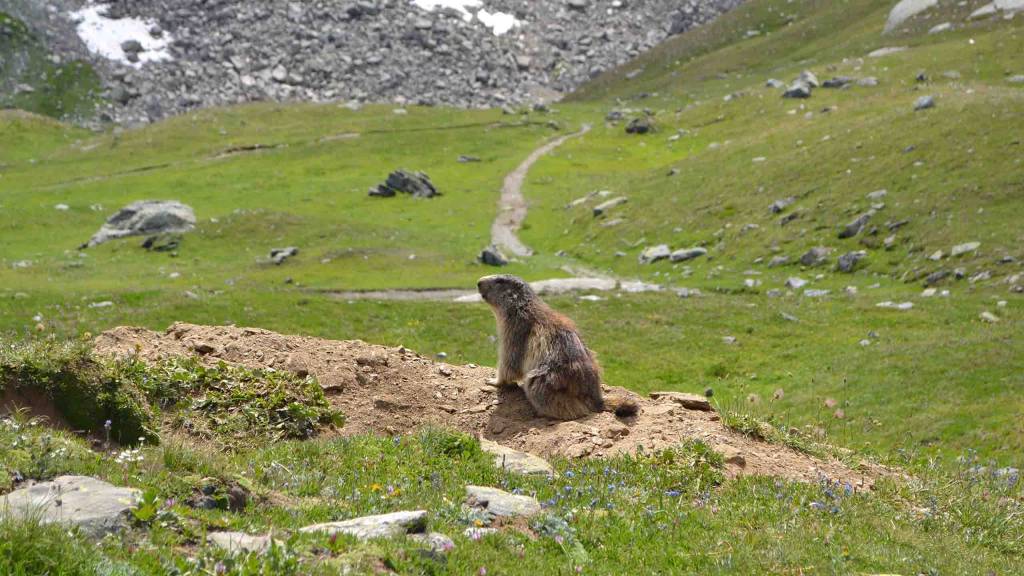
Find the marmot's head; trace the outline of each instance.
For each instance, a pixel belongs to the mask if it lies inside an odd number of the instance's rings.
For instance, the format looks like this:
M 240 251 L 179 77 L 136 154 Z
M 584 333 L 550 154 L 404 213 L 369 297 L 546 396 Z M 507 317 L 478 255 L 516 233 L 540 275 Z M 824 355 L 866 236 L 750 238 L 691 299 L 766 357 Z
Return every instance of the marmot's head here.
M 484 301 L 496 308 L 508 309 L 528 303 L 535 298 L 535 293 L 527 282 L 517 277 L 509 275 L 494 275 L 481 278 L 477 283 L 479 291 Z

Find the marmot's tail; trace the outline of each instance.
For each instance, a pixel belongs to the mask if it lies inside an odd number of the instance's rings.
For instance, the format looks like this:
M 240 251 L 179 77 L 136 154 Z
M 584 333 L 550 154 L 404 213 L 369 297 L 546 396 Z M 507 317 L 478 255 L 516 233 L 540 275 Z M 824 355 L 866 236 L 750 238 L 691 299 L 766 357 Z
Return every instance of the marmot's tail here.
M 604 411 L 614 412 L 616 416 L 622 417 L 633 416 L 638 414 L 640 410 L 639 404 L 635 398 L 623 395 L 617 395 L 613 396 L 606 396 L 604 399 Z

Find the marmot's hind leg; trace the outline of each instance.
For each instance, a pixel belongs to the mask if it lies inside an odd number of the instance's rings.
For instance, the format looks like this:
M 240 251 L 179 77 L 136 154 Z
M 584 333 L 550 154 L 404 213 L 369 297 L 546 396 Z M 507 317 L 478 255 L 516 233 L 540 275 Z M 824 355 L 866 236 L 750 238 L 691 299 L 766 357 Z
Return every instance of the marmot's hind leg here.
M 574 420 L 596 411 L 600 411 L 603 407 L 599 394 L 596 400 L 582 388 L 578 371 L 563 367 L 560 371 L 545 365 L 533 370 L 526 375 L 523 384 L 524 391 L 529 402 L 540 415 L 562 420 Z

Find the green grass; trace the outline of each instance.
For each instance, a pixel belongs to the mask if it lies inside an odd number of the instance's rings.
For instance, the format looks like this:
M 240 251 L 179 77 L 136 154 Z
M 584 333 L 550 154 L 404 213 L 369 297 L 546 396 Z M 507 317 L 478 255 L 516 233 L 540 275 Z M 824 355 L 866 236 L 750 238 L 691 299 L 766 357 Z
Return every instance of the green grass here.
M 1011 573 L 1018 568 L 1022 542 L 1019 483 L 966 460 L 952 477 L 927 472 L 912 481 L 883 482 L 873 494 L 852 494 L 842 486 L 786 483 L 762 477 L 721 484 L 720 458 L 695 442 L 671 451 L 605 460 L 555 463 L 559 475 L 552 480 L 521 477 L 497 471 L 471 438 L 439 430 L 426 430 L 400 437 L 367 437 L 287 442 L 227 454 L 173 441 L 141 450 L 141 459 L 117 463 L 113 453 L 76 469 L 153 493 L 158 510 L 154 518 L 92 548 L 72 534 L 9 521 L 0 523 L 4 553 L 0 555 L 0 569 L 12 574 L 16 566 L 51 566 L 54 574 L 74 574 L 76 566 L 114 565 L 130 574 L 162 574 L 175 565 L 195 575 L 225 560 L 225 554 L 203 546 L 205 532 L 228 529 L 260 534 L 273 529 L 286 546 L 268 559 L 247 558 L 225 563 L 231 574 L 254 574 L 260 565 L 265 573 L 337 573 L 347 563 L 363 574 L 382 564 L 399 573 L 476 573 L 484 566 L 490 574 L 567 573 L 620 574 L 625 570 L 638 572 L 727 574 L 776 572 L 794 569 L 830 573 Z M 444 562 L 421 556 L 413 542 L 402 539 L 362 545 L 349 538 L 295 537 L 293 531 L 307 524 L 403 509 L 429 509 L 429 528 L 453 535 L 457 545 Z M 461 535 L 466 528 L 489 523 L 486 518 L 464 512 L 461 505 L 466 484 L 490 484 L 535 495 L 545 504 L 543 515 L 530 523 L 532 535 L 509 528 L 477 540 Z M 243 510 L 199 510 L 186 504 L 202 485 L 245 485 L 251 496 Z M 54 434 L 40 425 L 22 421 L 16 431 L 8 419 L 0 423 L 0 455 L 13 437 L 38 437 Z M 53 560 L 72 557 L 66 566 Z

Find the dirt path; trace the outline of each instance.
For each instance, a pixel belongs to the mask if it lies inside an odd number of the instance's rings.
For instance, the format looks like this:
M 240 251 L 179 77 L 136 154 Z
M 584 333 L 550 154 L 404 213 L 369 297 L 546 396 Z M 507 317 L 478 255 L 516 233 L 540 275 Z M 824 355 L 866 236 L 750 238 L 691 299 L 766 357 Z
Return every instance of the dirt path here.
M 578 131 L 555 139 L 535 150 L 512 172 L 507 175 L 504 182 L 499 203 L 499 212 L 492 226 L 491 237 L 492 244 L 502 248 L 513 256 L 526 257 L 533 255 L 533 251 L 518 238 L 517 233 L 526 217 L 528 206 L 522 194 L 522 186 L 529 171 L 536 162 L 542 157 L 563 144 L 569 139 L 584 135 L 591 130 L 591 125 L 585 125 Z
M 728 475 L 770 475 L 813 483 L 823 478 L 849 483 L 856 489 L 869 488 L 883 471 L 872 464 L 856 468 L 830 458 L 819 458 L 782 445 L 761 441 L 728 428 L 711 408 L 672 394 L 641 398 L 622 388 L 606 387 L 606 395 L 633 395 L 641 409 L 637 417 L 619 418 L 605 411 L 567 422 L 538 417 L 520 389 L 496 389 L 485 382 L 496 374 L 493 368 L 472 365 L 460 366 L 441 363 L 404 348 L 393 348 L 356 341 L 335 341 L 309 337 L 284 335 L 260 329 L 175 323 L 163 334 L 140 328 L 121 327 L 105 332 L 95 339 L 95 351 L 101 355 L 137 357 L 149 362 L 172 356 L 198 356 L 203 363 L 213 365 L 221 361 L 253 368 L 270 368 L 315 375 L 332 405 L 346 416 L 340 435 L 372 433 L 393 435 L 413 432 L 423 426 L 438 425 L 454 427 L 512 448 L 548 457 L 588 458 L 668 448 L 686 440 L 702 440 L 725 456 Z

